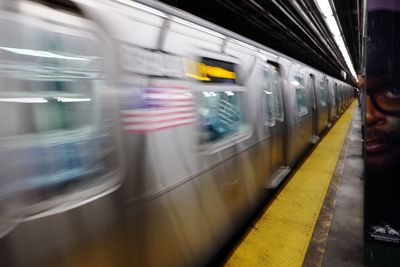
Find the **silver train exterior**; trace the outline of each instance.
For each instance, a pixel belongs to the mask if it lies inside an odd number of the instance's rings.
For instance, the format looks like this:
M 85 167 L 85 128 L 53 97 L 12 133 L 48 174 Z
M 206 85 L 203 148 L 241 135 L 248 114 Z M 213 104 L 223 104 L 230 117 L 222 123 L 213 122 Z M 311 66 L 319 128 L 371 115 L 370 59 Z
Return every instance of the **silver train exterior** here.
M 153 1 L 144 2 L 95 0 L 65 1 L 37 1 L 13 0 L 0 3 L 0 81 L 0 107 L 3 125 L 0 130 L 0 266 L 202 266 L 209 261 L 260 203 L 268 188 L 275 188 L 320 136 L 350 104 L 353 98 L 353 90 L 351 86 L 259 44 L 186 13 Z

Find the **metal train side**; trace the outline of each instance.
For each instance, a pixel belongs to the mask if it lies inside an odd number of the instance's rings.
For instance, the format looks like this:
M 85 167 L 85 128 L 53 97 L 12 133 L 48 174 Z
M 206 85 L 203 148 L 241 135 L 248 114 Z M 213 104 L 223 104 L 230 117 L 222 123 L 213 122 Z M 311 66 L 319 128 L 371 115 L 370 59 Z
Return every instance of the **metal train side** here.
M 29 106 L 36 112 L 57 100 L 86 99 L 76 92 L 82 87 L 74 86 L 69 93 L 70 82 L 85 79 L 86 89 L 92 91 L 91 106 L 82 108 L 100 114 L 89 123 L 98 125 L 97 129 L 108 131 L 96 145 L 113 144 L 114 158 L 92 157 L 115 172 L 94 183 L 92 192 L 89 183 L 71 181 L 56 187 L 49 187 L 45 184 L 29 190 L 35 197 L 19 200 L 26 191 L 1 191 L 1 197 L 26 209 L 35 207 L 35 214 L 1 211 L 0 228 L 4 230 L 0 243 L 0 266 L 83 266 L 87 264 L 102 266 L 200 266 L 206 264 L 257 206 L 265 194 L 265 188 L 274 188 L 281 182 L 306 151 L 349 105 L 352 95 L 351 87 L 318 71 L 266 48 L 261 49 L 240 39 L 234 39 L 210 24 L 196 18 L 200 25 L 184 19 L 189 15 L 167 9 L 157 9 L 131 1 L 75 1 L 78 8 L 74 14 L 29 1 L 19 1 L 4 8 L 0 30 L 9 33 L 8 41 L 2 38 L 0 59 L 23 64 L 27 57 L 34 57 L 37 69 L 47 70 L 49 64 L 55 69 L 51 72 L 33 77 L 17 67 L 22 78 L 4 69 L 0 70 L 2 83 L 7 82 L 22 92 L 20 99 L 34 96 L 40 103 L 18 103 L 19 107 Z M 62 47 L 47 46 L 53 55 L 45 54 L 46 48 L 41 42 L 54 33 L 54 42 L 63 42 Z M 32 162 L 29 168 L 22 162 L 8 168 L 28 171 L 45 165 Z M 24 140 L 26 130 L 15 124 L 13 134 Z M 48 93 L 36 88 L 38 81 L 50 81 Z M 31 27 L 41 32 L 39 37 L 20 34 Z M 69 150 L 58 149 L 59 158 L 74 157 Z M 87 44 L 87 56 L 78 48 L 88 39 L 98 42 Z M 87 64 L 75 65 L 71 63 L 94 60 L 102 67 Z M 87 73 L 87 77 L 71 76 L 71 69 Z M 10 133 L 1 132 L 0 143 L 5 144 Z M 73 146 L 88 149 L 80 138 Z M 46 139 L 46 135 L 32 131 L 32 137 Z M 192 69 L 201 65 L 209 70 L 202 73 Z M 10 92 L 3 89 L 2 99 L 10 97 Z M 8 32 L 5 26 L 17 29 L 15 35 Z M 42 59 L 51 57 L 58 59 L 53 63 Z M 45 157 L 42 162 L 55 164 Z M 26 183 L 34 181 L 25 175 Z M 82 198 L 74 202 L 77 193 Z M 1 103 L 5 110 L 12 108 Z M 64 206 L 58 202 L 69 200 Z M 7 154 L 2 149 L 2 160 Z M 79 126 L 75 131 L 84 132 Z M 66 189 L 73 187 L 72 193 Z

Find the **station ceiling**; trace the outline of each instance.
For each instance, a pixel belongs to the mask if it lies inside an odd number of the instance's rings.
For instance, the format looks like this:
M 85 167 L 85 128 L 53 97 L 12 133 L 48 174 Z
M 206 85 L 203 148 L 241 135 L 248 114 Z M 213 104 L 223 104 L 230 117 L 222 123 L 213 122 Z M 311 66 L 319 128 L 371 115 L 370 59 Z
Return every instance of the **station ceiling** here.
M 337 78 L 341 78 L 341 70 L 347 71 L 347 81 L 354 82 L 342 56 L 326 25 L 318 8 L 316 2 L 307 0 L 206 0 L 198 1 L 176 0 L 161 0 L 161 1 L 242 35 L 290 56 Z M 331 0 L 335 7 L 349 52 L 356 72 L 362 69 L 361 47 L 362 43 L 362 0 Z

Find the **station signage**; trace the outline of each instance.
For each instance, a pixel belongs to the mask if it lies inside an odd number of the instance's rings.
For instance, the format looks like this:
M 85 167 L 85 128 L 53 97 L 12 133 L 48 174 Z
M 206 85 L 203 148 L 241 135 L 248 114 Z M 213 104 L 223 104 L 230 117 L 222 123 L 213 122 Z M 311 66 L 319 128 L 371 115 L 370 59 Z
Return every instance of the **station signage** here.
M 204 57 L 199 61 L 188 59 L 185 61 L 186 76 L 206 83 L 236 84 L 236 80 L 237 76 L 235 70 L 235 64 L 230 62 Z
M 196 60 L 189 58 L 168 53 L 161 51 L 142 48 L 126 44 L 120 45 L 119 54 L 119 63 L 122 69 L 126 71 L 148 76 L 177 78 L 181 79 L 185 77 L 208 83 L 236 84 L 237 75 L 235 70 L 236 64 L 229 62 L 206 57 Z
M 142 48 L 126 44 L 122 44 L 119 49 L 119 63 L 122 69 L 126 71 L 148 76 L 162 77 L 177 78 L 184 78 L 183 69 L 183 57 L 161 51 Z

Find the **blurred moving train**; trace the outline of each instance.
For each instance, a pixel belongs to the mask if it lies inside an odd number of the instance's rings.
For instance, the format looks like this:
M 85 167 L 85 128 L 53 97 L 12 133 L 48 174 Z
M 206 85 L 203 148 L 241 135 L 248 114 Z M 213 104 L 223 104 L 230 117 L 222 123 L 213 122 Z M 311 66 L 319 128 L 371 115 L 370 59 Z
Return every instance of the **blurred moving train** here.
M 154 1 L 103 0 L 45 1 L 10 0 L 0 2 L 0 109 L 3 117 L 0 131 L 0 266 L 201 266 L 207 264 L 257 206 L 268 188 L 274 188 L 280 183 L 305 152 L 351 103 L 354 94 L 351 86 L 266 47 L 186 13 Z

